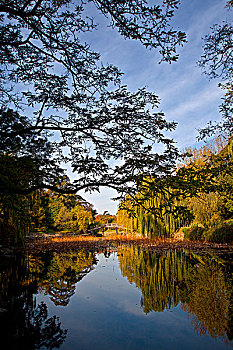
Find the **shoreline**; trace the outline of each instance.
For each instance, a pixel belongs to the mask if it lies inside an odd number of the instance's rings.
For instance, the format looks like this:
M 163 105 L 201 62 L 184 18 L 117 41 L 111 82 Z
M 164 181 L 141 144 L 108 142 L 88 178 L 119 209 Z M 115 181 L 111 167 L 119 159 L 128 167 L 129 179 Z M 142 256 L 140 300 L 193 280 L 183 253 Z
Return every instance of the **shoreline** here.
M 25 246 L 26 251 L 32 253 L 37 253 L 51 251 L 63 251 L 79 249 L 86 249 L 98 251 L 112 249 L 117 249 L 122 246 L 134 246 L 144 250 L 160 253 L 172 250 L 181 251 L 189 251 L 193 253 L 204 254 L 213 253 L 217 255 L 224 255 L 228 254 L 233 256 L 233 244 L 220 244 L 214 243 L 196 242 L 185 240 L 167 238 L 163 239 L 152 239 L 122 235 L 123 236 L 101 237 L 95 237 L 87 236 L 89 237 L 78 236 L 59 238 L 38 239 L 31 242 L 27 242 Z

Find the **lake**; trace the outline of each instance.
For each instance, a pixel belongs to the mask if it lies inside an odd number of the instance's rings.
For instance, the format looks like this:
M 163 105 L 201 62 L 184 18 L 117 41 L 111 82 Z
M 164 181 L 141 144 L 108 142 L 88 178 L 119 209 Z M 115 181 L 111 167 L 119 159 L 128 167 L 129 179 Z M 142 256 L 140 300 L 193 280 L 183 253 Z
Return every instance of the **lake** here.
M 4 349 L 53 349 L 59 347 L 64 350 L 121 349 L 162 349 L 199 349 L 231 349 L 233 344 L 233 309 L 232 260 L 231 256 L 198 255 L 185 251 L 181 252 L 171 251 L 158 253 L 132 246 L 123 246 L 116 249 L 111 249 L 99 252 L 84 250 L 74 250 L 63 252 L 46 252 L 42 254 L 29 254 L 2 258 L 0 266 L 1 295 L 0 300 L 0 324 L 1 342 L 6 344 Z

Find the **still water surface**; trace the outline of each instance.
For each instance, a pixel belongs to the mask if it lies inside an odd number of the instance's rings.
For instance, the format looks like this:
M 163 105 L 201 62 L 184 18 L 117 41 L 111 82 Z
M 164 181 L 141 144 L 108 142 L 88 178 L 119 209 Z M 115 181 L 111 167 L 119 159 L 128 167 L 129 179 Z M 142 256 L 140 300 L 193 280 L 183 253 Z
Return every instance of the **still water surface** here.
M 1 263 L 0 278 L 1 287 L 0 306 L 3 310 L 0 314 L 0 323 L 1 341 L 5 340 L 5 349 L 53 349 L 59 346 L 63 350 L 122 349 L 162 349 L 204 349 L 231 349 L 233 334 L 233 309 L 232 264 L 230 259 L 176 252 L 159 253 L 144 251 L 131 247 L 124 247 L 115 252 L 96 253 L 87 251 L 72 251 L 64 253 L 48 253 L 38 256 L 18 257 Z

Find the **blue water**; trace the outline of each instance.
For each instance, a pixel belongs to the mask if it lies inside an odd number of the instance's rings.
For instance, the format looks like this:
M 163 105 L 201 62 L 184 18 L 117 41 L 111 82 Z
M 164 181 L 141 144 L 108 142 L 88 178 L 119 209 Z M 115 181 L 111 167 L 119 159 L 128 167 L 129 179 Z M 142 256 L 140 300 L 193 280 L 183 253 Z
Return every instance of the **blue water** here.
M 44 301 L 48 308 L 48 317 L 55 315 L 59 317 L 63 328 L 68 330 L 66 338 L 60 348 L 66 350 L 91 350 L 106 349 L 111 350 L 130 349 L 134 350 L 151 349 L 161 350 L 170 349 L 200 350 L 215 349 L 232 349 L 232 344 L 226 336 L 211 337 L 207 332 L 203 335 L 194 329 L 193 316 L 182 310 L 182 304 L 179 300 L 178 305 L 165 308 L 162 312 L 152 311 L 146 314 L 141 303 L 142 292 L 134 282 L 129 283 L 128 278 L 122 276 L 117 253 L 113 253 L 107 258 L 102 254 L 97 255 L 98 261 L 93 270 L 76 283 L 75 293 L 70 299 L 67 306 L 56 306 L 51 300 L 50 294 L 46 296 L 42 288 L 35 296 L 37 304 Z

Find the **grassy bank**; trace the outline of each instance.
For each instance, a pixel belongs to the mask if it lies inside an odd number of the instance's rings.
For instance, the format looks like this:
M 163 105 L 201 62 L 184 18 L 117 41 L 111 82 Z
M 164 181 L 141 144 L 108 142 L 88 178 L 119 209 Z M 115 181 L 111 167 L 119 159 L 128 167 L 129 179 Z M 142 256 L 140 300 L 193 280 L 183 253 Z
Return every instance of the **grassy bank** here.
M 171 250 L 183 251 L 185 250 L 200 254 L 205 254 L 209 252 L 214 252 L 219 255 L 228 253 L 233 255 L 233 245 L 202 242 L 193 242 L 188 240 L 164 239 L 151 239 L 128 235 L 116 235 L 114 236 L 104 237 L 80 236 L 58 237 L 52 237 L 30 241 L 26 245 L 26 249 L 30 252 L 60 251 L 65 251 L 73 249 L 87 249 L 99 252 L 99 251 L 116 249 L 123 245 L 132 245 L 137 246 L 141 249 L 149 249 L 150 251 L 154 251 L 158 253 Z
M 207 242 L 211 243 L 228 244 L 233 244 L 233 222 L 231 219 L 230 221 L 226 221 L 222 223 L 220 223 L 215 226 L 210 228 L 206 228 L 198 226 L 197 224 L 193 225 L 189 228 L 183 228 L 182 230 L 184 234 L 184 238 L 192 241 Z

